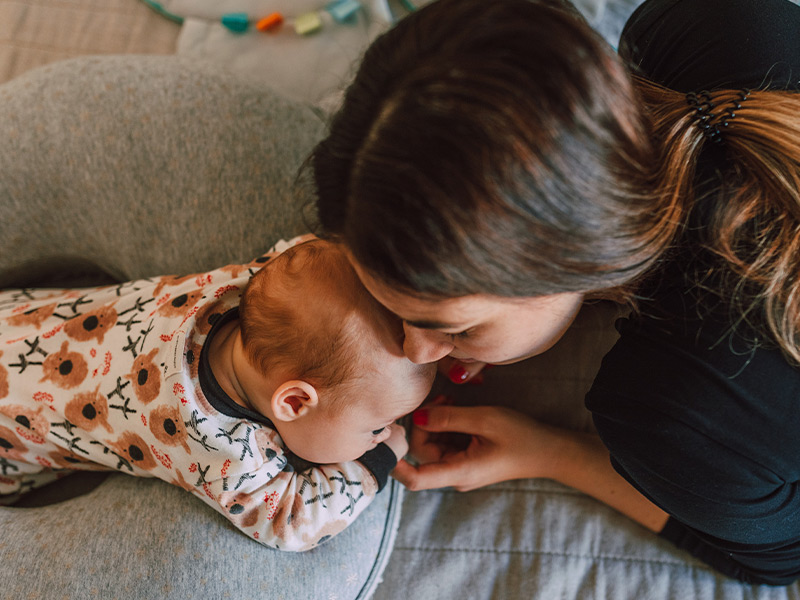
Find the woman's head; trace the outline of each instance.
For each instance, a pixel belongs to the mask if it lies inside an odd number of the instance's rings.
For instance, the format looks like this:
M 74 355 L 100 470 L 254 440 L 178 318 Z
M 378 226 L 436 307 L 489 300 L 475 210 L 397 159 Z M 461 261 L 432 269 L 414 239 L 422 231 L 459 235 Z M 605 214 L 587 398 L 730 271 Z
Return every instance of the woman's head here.
M 357 264 L 378 281 L 423 298 L 454 298 L 483 294 L 511 298 L 526 298 L 570 292 L 582 293 L 621 286 L 642 273 L 671 237 L 672 229 L 663 225 L 665 216 L 654 211 L 650 194 L 652 158 L 628 75 L 615 54 L 567 3 L 558 1 L 500 0 L 439 0 L 407 18 L 371 45 L 326 139 L 314 150 L 313 165 L 319 196 L 319 213 L 323 228 L 343 239 Z
M 354 265 L 363 284 L 380 303 L 403 319 L 404 334 L 403 351 L 410 360 L 417 363 L 433 362 L 447 355 L 465 362 L 479 361 L 497 364 L 515 362 L 544 352 L 559 340 L 575 317 L 583 299 L 583 294 L 573 292 L 522 298 L 508 298 L 485 294 L 436 299 L 422 298 L 398 290 L 373 276 L 353 260 Z

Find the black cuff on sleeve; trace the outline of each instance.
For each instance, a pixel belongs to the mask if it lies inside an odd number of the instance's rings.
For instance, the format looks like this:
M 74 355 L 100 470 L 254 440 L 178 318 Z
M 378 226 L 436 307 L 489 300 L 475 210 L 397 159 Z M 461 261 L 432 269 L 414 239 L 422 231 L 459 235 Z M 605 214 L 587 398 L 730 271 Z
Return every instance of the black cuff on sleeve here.
M 378 484 L 378 491 L 381 491 L 385 486 L 388 480 L 389 474 L 397 464 L 397 459 L 393 451 L 384 443 L 380 443 L 374 449 L 367 452 L 358 459 L 374 476 Z
M 679 548 L 683 549 L 724 575 L 749 584 L 788 585 L 797 579 L 797 575 L 782 573 L 778 570 L 762 568 L 757 571 L 748 568 L 734 559 L 731 554 L 711 545 L 696 535 L 693 530 L 670 516 L 659 536 L 669 541 Z
M 679 548 L 688 552 L 724 575 L 746 582 L 745 575 L 737 564 L 725 553 L 705 543 L 683 524 L 671 517 L 670 517 L 661 532 L 659 536 L 669 541 Z

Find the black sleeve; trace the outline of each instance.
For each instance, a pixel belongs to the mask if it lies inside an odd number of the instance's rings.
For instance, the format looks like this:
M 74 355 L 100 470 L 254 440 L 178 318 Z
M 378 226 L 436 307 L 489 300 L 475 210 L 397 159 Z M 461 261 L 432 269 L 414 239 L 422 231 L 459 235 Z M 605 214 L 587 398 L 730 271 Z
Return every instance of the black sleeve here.
M 747 565 L 740 562 L 733 557 L 732 553 L 722 548 L 714 546 L 690 528 L 671 517 L 659 535 L 707 564 L 724 575 L 750 584 L 789 585 L 797 579 L 796 559 L 789 551 L 785 557 L 769 557 L 763 556 L 755 558 L 751 557 Z
M 397 459 L 394 453 L 386 443 L 380 443 L 373 449 L 367 452 L 358 459 L 373 475 L 378 483 L 379 492 L 385 487 L 390 473 L 397 464 Z
M 787 584 L 800 577 L 800 435 L 800 413 L 796 406 L 800 393 L 800 370 L 788 364 L 778 350 L 763 349 L 749 354 L 736 348 L 727 340 L 715 345 L 714 337 L 676 336 L 654 326 L 634 325 L 626 321 L 620 326 L 622 337 L 603 360 L 602 366 L 586 400 L 599 434 L 610 452 L 613 466 L 627 481 L 672 517 L 661 535 L 724 574 L 750 583 Z
M 629 63 L 632 71 L 667 87 L 684 93 L 719 88 L 762 88 L 800 90 L 800 7 L 789 0 L 646 0 L 631 16 L 622 32 L 619 48 L 621 56 Z

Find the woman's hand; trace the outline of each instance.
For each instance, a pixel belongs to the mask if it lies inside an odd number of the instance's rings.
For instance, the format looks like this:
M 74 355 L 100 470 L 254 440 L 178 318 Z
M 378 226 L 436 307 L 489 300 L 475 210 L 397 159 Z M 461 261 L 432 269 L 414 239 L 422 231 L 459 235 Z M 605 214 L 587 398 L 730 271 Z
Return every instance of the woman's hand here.
M 551 476 L 557 456 L 560 430 L 540 423 L 516 411 L 500 407 L 461 407 L 436 404 L 414 412 L 414 425 L 410 437 L 410 453 L 420 464 L 416 467 L 405 461 L 400 461 L 394 471 L 393 476 L 411 490 L 451 487 L 463 492 L 509 479 Z M 447 432 L 461 435 L 456 437 L 440 435 Z
M 464 407 L 436 404 L 414 412 L 414 425 L 410 437 L 410 451 L 419 463 L 417 467 L 401 459 L 392 475 L 412 491 L 452 486 L 459 491 L 467 491 L 498 482 L 522 478 L 546 477 L 575 488 L 605 503 L 657 533 L 662 529 L 668 518 L 667 514 L 643 496 L 613 469 L 607 450 L 596 435 L 566 430 L 541 423 L 517 411 L 500 407 Z M 461 444 L 443 433 L 463 433 Z

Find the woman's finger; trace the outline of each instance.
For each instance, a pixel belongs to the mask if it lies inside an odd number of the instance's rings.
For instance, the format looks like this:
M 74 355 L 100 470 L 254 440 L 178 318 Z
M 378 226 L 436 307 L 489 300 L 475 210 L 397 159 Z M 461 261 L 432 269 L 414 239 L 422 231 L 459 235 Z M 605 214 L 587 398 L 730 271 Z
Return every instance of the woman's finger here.
M 462 485 L 465 479 L 464 467 L 468 463 L 463 460 L 451 460 L 447 462 L 438 462 L 414 466 L 402 459 L 397 465 L 392 473 L 393 477 L 410 490 L 415 491 Z
M 444 405 L 420 408 L 412 414 L 412 421 L 415 426 L 429 432 L 455 432 L 473 435 L 485 435 L 492 423 L 490 416 L 493 412 L 485 407 L 465 407 Z
M 422 463 L 435 462 L 440 460 L 442 456 L 442 451 L 438 443 L 436 437 L 440 434 L 433 434 L 416 427 L 412 427 L 410 431 L 408 440 L 409 444 L 409 452 L 414 457 L 417 462 Z

